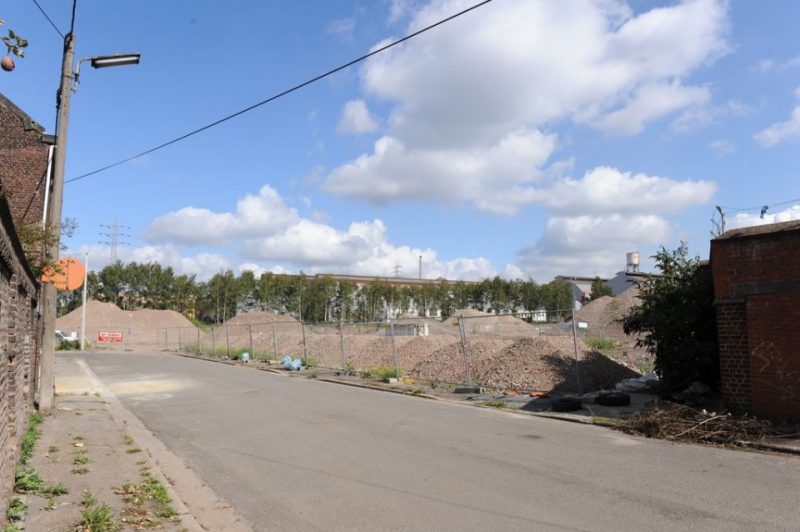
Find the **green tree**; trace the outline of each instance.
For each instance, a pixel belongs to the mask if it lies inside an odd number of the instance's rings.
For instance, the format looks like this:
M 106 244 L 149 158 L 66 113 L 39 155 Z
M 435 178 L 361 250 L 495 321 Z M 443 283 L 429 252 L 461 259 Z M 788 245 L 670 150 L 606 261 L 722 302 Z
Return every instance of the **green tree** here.
M 612 292 L 611 288 L 598 276 L 593 281 L 590 289 L 591 291 L 591 300 L 594 300 L 604 296 L 611 296 Z
M 670 251 L 662 247 L 653 258 L 661 275 L 648 277 L 641 285 L 639 296 L 642 302 L 640 306 L 632 308 L 624 320 L 625 334 L 640 334 L 637 345 L 645 347 L 655 355 L 655 370 L 664 386 L 670 389 L 683 389 L 694 381 L 700 381 L 713 387 L 719 385 L 719 366 L 713 284 L 710 268 L 696 257 L 690 259 L 686 244 L 682 243 L 676 250 Z

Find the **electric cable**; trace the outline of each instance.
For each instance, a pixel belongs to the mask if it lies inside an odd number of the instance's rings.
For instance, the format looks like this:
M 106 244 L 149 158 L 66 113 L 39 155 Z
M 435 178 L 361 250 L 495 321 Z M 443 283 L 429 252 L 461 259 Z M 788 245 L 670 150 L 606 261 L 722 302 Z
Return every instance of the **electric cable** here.
M 405 36 L 326 72 L 278 93 L 247 107 L 208 124 L 134 155 L 83 174 L 66 180 L 66 184 L 84 179 L 165 148 L 230 120 L 321 80 L 411 39 L 487 4 L 494 0 L 483 0 L 483 1 Z
M 64 40 L 65 36 L 42 7 L 37 0 L 32 0 L 33 2 L 52 27 Z

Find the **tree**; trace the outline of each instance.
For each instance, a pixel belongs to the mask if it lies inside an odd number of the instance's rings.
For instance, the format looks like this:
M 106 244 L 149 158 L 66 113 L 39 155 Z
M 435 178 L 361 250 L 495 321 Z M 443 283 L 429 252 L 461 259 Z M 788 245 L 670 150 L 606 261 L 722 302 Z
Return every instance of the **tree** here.
M 23 59 L 24 55 L 24 50 L 22 50 L 28 46 L 28 41 L 15 33 L 14 31 L 9 29 L 6 36 L 0 36 L 0 40 L 7 46 L 7 54 L 0 62 L 3 70 L 10 71 L 14 69 L 14 64 L 13 59 L 9 56 L 12 54 Z M 6 22 L 2 19 L 0 19 L 0 26 Z
M 642 283 L 639 297 L 643 304 L 634 307 L 624 319 L 625 334 L 641 334 L 636 344 L 646 348 L 655 355 L 655 370 L 666 389 L 683 389 L 694 381 L 700 381 L 713 387 L 719 385 L 719 366 L 713 284 L 710 268 L 707 264 L 701 264 L 699 258 L 689 258 L 686 244 L 682 243 L 675 251 L 669 251 L 662 247 L 654 257 L 660 276 L 651 276 Z
M 601 297 L 606 296 L 612 296 L 612 291 L 610 287 L 598 276 L 593 281 L 591 287 L 591 300 L 595 300 Z

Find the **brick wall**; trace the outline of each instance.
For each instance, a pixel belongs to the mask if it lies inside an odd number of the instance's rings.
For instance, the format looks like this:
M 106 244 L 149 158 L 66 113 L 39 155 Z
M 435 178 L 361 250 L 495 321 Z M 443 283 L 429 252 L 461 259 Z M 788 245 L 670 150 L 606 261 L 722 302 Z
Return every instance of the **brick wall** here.
M 23 220 L 28 223 L 38 222 L 42 220 L 45 186 L 44 177 L 47 169 L 49 146 L 49 136 L 43 134 L 43 129 L 6 98 L 0 95 L 0 183 L 15 220 Z
M 732 231 L 711 242 L 711 261 L 715 288 L 723 397 L 730 403 L 764 417 L 800 419 L 800 222 L 795 221 Z
M 5 507 L 13 483 L 15 466 L 19 456 L 19 447 L 33 404 L 33 392 L 35 388 L 39 356 L 41 329 L 40 315 L 36 310 L 39 287 L 26 262 L 12 224 L 10 210 L 6 201 L 0 197 L 0 506 Z

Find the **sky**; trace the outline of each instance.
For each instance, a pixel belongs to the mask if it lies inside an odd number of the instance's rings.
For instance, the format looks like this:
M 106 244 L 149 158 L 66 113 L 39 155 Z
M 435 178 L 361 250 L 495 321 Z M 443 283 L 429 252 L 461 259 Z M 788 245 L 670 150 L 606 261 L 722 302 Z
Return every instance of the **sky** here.
M 800 1 L 496 0 L 359 64 L 164 149 L 65 186 L 64 215 L 78 222 L 65 254 L 89 254 L 92 270 L 110 262 L 107 225 L 122 225 L 118 259 L 160 263 L 203 280 L 222 270 L 288 273 L 335 273 L 417 277 L 419 256 L 423 256 L 423 277 L 476 280 L 497 275 L 547 282 L 557 275 L 609 276 L 625 268 L 625 252 L 640 251 L 646 272 L 658 247 L 675 248 L 684 240 L 694 255 L 707 258 L 716 204 L 725 210 L 726 228 L 800 218 L 800 187 L 794 170 L 800 166 L 800 44 L 796 31 Z M 75 28 L 77 58 L 140 51 L 140 65 L 98 70 L 83 65 L 79 90 L 72 98 L 66 168 L 67 180 L 143 151 L 240 110 L 470 6 L 478 0 L 338 0 L 291 2 L 176 0 L 166 2 L 79 0 Z M 31 0 L 11 0 L 0 7 L 0 19 L 31 43 L 12 73 L 0 72 L 0 91 L 52 133 L 63 41 Z M 63 34 L 68 31 L 71 3 L 64 0 L 37 0 Z

